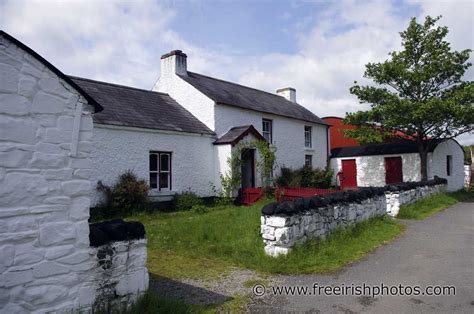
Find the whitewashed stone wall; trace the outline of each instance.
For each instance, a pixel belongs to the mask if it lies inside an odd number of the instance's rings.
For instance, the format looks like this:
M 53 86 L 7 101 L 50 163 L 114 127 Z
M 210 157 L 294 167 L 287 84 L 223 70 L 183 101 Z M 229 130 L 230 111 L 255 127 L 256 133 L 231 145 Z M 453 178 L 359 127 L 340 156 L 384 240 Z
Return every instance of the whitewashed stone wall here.
M 471 184 L 471 176 L 472 172 L 471 169 L 471 165 L 465 165 L 464 168 L 464 187 L 466 188 L 470 188 Z
M 360 201 L 362 203 L 344 203 L 329 205 L 288 216 L 261 216 L 261 232 L 265 245 L 265 254 L 275 257 L 282 254 L 287 254 L 294 245 L 304 242 L 309 239 L 319 237 L 324 237 L 332 232 L 337 228 L 346 226 L 364 221 L 372 217 L 383 216 L 386 212 L 386 202 L 384 194 Z
M 385 157 L 402 157 L 402 162 L 403 182 L 416 182 L 421 180 L 420 163 L 419 154 L 414 154 L 382 155 L 366 156 L 352 157 L 332 158 L 330 162 L 332 169 L 336 175 L 342 168 L 342 160 L 355 159 L 356 163 L 357 179 L 357 183 L 359 187 L 380 187 L 386 185 L 385 176 Z
M 294 169 L 301 168 L 305 163 L 305 155 L 312 155 L 313 163 L 313 167 L 324 168 L 327 166 L 327 149 L 326 126 L 283 117 L 224 105 L 215 105 L 215 114 L 216 120 L 215 131 L 218 137 L 224 134 L 232 127 L 242 125 L 253 125 L 262 135 L 262 118 L 273 120 L 273 143 L 276 148 L 276 158 L 277 168 L 274 174 L 278 175 L 280 167 L 289 167 Z M 304 125 L 312 126 L 312 148 L 306 148 L 304 141 Z
M 446 190 L 450 192 L 456 191 L 462 189 L 464 184 L 464 152 L 461 146 L 455 140 L 447 140 L 437 145 L 433 152 L 428 156 L 429 160 L 428 165 L 428 175 L 430 180 L 436 176 L 446 178 L 448 182 Z M 447 175 L 446 156 L 452 155 L 452 164 L 450 176 Z
M 392 191 L 394 192 L 387 191 L 386 194 L 387 214 L 393 217 L 397 215 L 400 209 L 400 206 L 410 204 L 434 194 L 446 191 L 446 184 L 438 184 L 440 185 L 416 187 L 418 188 L 402 191 Z
M 387 214 L 391 216 L 396 216 L 401 205 L 409 204 L 439 192 L 443 192 L 446 188 L 446 184 L 437 184 L 437 185 L 417 187 L 413 189 L 402 191 L 387 191 L 382 195 L 375 195 L 369 198 L 363 199 L 359 202 L 341 202 L 312 209 L 309 201 L 308 210 L 296 212 L 289 215 L 285 214 L 267 215 L 263 214 L 261 217 L 261 233 L 265 246 L 265 253 L 274 257 L 287 254 L 295 244 L 302 243 L 309 239 L 319 237 L 325 237 L 339 227 L 345 227 L 349 225 L 361 222 L 370 218 Z M 307 206 L 306 200 L 299 205 L 295 201 L 294 206 Z
M 384 159 L 387 157 L 402 157 L 402 162 L 403 182 L 417 182 L 421 180 L 421 165 L 418 153 L 411 153 L 409 154 L 377 155 L 367 156 L 331 158 L 330 163 L 331 167 L 336 175 L 342 168 L 342 160 L 355 159 L 356 163 L 357 177 L 357 183 L 359 187 L 380 187 L 385 185 L 385 164 Z M 464 173 L 463 171 L 464 157 L 462 149 L 458 143 L 453 140 L 447 140 L 437 145 L 433 152 L 428 154 L 428 179 L 431 180 L 436 176 L 448 179 L 447 191 L 456 191 L 463 188 Z M 447 154 L 452 156 L 452 172 L 448 177 L 447 173 L 446 158 Z
M 93 137 L 94 141 L 91 154 L 93 171 L 92 178 L 93 183 L 92 198 L 92 205 L 97 205 L 102 199 L 102 195 L 95 189 L 97 181 L 101 180 L 105 185 L 113 185 L 121 174 L 128 170 L 132 170 L 137 176 L 149 182 L 149 151 L 155 151 L 172 152 L 172 191 L 164 191 L 152 190 L 149 195 L 154 199 L 166 200 L 175 193 L 190 190 L 201 196 L 213 196 L 212 186 L 215 180 L 214 153 L 213 137 L 207 135 L 173 132 L 168 132 L 122 127 L 118 127 L 96 124 Z
M 103 283 L 99 277 L 97 252 L 90 247 L 88 222 L 90 201 L 92 164 L 91 159 L 93 124 L 91 113 L 93 109 L 80 94 L 42 63 L 8 38 L 0 33 L 0 313 L 27 313 L 72 312 L 78 309 L 90 309 L 96 301 L 97 290 L 87 283 L 92 280 L 97 283 Z M 143 265 L 143 248 L 132 249 L 127 262 Z M 119 286 L 125 295 L 136 290 L 133 281 L 124 277 Z M 141 252 L 136 259 L 133 252 Z
M 113 242 L 96 248 L 90 248 L 89 255 L 92 257 L 88 263 L 92 268 L 89 270 L 84 270 L 83 279 L 83 284 L 79 293 L 83 293 L 83 298 L 90 299 L 93 309 L 108 308 L 124 308 L 129 306 L 135 302 L 139 296 L 145 292 L 148 288 L 149 277 L 147 269 L 145 265 L 147 254 L 146 243 L 146 239 L 139 239 L 137 240 L 130 240 Z M 84 309 L 88 310 L 89 306 Z

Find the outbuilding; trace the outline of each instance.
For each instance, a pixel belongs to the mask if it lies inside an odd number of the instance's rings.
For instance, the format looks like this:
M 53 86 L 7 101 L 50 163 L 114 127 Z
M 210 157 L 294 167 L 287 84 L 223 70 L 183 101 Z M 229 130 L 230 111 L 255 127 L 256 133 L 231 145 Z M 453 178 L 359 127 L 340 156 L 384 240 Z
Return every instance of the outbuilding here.
M 411 141 L 400 142 L 333 148 L 331 152 L 331 160 L 330 164 L 335 173 L 343 173 L 337 178 L 342 178 L 342 183 L 345 188 L 351 188 L 375 186 L 382 186 L 402 182 L 421 181 L 421 164 L 416 143 Z M 428 157 L 428 179 L 432 179 L 436 176 L 448 179 L 447 191 L 455 191 L 463 188 L 463 180 L 464 176 L 463 167 L 463 150 L 457 141 L 450 139 L 433 142 Z

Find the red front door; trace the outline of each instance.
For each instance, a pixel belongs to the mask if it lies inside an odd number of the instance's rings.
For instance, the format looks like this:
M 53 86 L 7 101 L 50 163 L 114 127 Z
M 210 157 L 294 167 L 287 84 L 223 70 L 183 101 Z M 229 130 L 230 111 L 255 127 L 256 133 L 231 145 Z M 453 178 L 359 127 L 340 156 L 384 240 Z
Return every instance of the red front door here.
M 352 159 L 348 160 L 342 160 L 343 183 L 344 188 L 356 188 L 357 186 L 357 176 L 356 165 L 356 161 L 355 159 Z
M 402 158 L 400 157 L 386 157 L 385 160 L 385 178 L 386 184 L 393 184 L 403 182 L 402 162 Z

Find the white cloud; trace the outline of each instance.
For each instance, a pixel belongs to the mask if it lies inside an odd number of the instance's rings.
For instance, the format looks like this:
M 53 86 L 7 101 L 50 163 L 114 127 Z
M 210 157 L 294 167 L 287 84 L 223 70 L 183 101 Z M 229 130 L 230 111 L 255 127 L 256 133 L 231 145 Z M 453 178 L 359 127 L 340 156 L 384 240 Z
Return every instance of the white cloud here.
M 220 56 L 214 52 L 190 45 L 171 29 L 170 24 L 176 13 L 170 8 L 161 6 L 158 1 L 147 0 L 129 1 L 35 1 L 7 0 L 0 3 L 0 27 L 33 49 L 65 73 L 80 76 L 150 89 L 159 76 L 160 56 L 173 49 L 182 49 L 189 55 L 195 69 L 199 70 L 206 69 L 217 73 L 226 68 L 218 65 L 232 63 L 231 56 Z
M 391 12 L 395 11 L 392 3 L 385 1 L 371 1 L 367 2 L 353 1 L 335 2 L 316 20 L 312 31 L 308 34 L 298 34 L 299 50 L 297 54 L 291 55 L 274 55 L 262 56 L 254 66 L 249 68 L 238 80 L 242 83 L 259 87 L 271 91 L 289 85 L 296 88 L 299 102 L 312 110 L 320 116 L 331 115 L 344 115 L 346 111 L 358 110 L 367 107 L 359 104 L 356 98 L 349 94 L 349 89 L 355 80 L 362 81 L 365 64 L 369 62 L 381 61 L 387 58 L 388 52 L 398 49 L 400 45 L 398 32 L 402 30 L 408 24 L 408 18 L 399 17 Z
M 270 55 L 262 56 L 240 76 L 239 83 L 258 87 L 272 92 L 280 87 L 291 86 L 296 88 L 298 101 L 320 116 L 334 115 L 343 116 L 348 112 L 367 109 L 369 105 L 360 103 L 348 92 L 354 80 L 367 83 L 362 77 L 367 63 L 382 61 L 388 58 L 388 52 L 401 49 L 399 32 L 407 28 L 410 17 L 417 13 L 401 15 L 397 7 L 399 3 L 384 1 L 349 1 L 333 2 L 327 10 L 315 21 L 313 30 L 308 34 L 297 34 L 299 49 L 297 53 L 292 55 Z M 459 50 L 473 47 L 472 42 L 473 36 L 472 3 L 463 3 L 435 1 L 418 2 L 421 12 L 416 18 L 422 22 L 426 15 L 444 15 L 440 24 L 449 26 L 450 31 L 448 38 L 454 49 Z M 465 135 L 459 140 L 463 142 L 474 142 L 473 135 Z M 473 69 L 466 74 L 466 79 L 472 79 Z
M 399 3 L 384 1 L 357 1 L 353 0 L 330 2 L 324 11 L 297 20 L 313 26 L 310 32 L 294 34 L 298 52 L 291 54 L 271 54 L 256 56 L 245 56 L 237 51 L 220 50 L 211 41 L 205 46 L 194 46 L 170 28 L 176 13 L 171 6 L 164 7 L 160 2 L 152 0 L 122 1 L 66 1 L 0 0 L 0 27 L 29 46 L 55 65 L 65 73 L 150 89 L 154 84 L 159 75 L 160 55 L 173 49 L 181 49 L 188 54 L 188 65 L 191 70 L 240 83 L 273 92 L 278 88 L 289 86 L 296 87 L 298 101 L 320 116 L 331 115 L 343 115 L 347 112 L 367 108 L 348 92 L 354 80 L 365 82 L 362 78 L 365 63 L 386 60 L 388 52 L 400 48 L 399 32 L 406 28 L 410 16 L 400 16 Z M 425 15 L 443 15 L 441 22 L 451 28 L 449 37 L 455 49 L 473 48 L 473 4 L 468 2 L 409 0 L 420 7 L 418 19 L 423 19 Z M 469 79 L 473 77 L 471 69 Z

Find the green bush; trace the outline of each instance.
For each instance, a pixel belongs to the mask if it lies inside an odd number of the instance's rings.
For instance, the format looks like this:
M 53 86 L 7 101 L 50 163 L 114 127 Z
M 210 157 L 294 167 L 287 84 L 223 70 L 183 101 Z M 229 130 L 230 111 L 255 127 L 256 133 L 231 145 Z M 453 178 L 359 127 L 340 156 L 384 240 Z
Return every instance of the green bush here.
M 282 187 L 305 187 L 326 188 L 330 187 L 333 174 L 332 168 L 321 169 L 317 168 L 312 168 L 308 166 L 303 167 L 295 170 L 290 168 L 281 168 L 281 174 L 276 179 L 276 185 Z
M 203 205 L 204 203 L 202 199 L 194 193 L 190 191 L 186 191 L 175 195 L 173 198 L 173 206 L 176 211 L 182 211 L 191 210 L 193 206 L 198 205 Z
M 194 205 L 193 207 L 192 205 L 191 211 L 198 214 L 202 214 L 207 213 L 209 208 L 203 205 Z
M 149 188 L 145 180 L 138 179 L 138 178 L 131 170 L 127 170 L 126 172 L 120 175 L 116 183 L 112 187 L 104 185 L 101 181 L 98 182 L 97 189 L 105 194 L 105 200 L 99 207 L 98 214 L 104 218 L 121 215 L 145 209 L 148 202 L 148 196 Z

